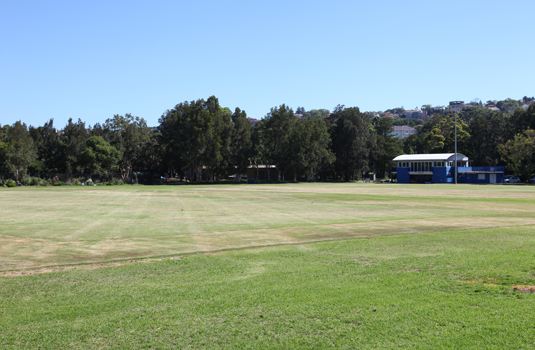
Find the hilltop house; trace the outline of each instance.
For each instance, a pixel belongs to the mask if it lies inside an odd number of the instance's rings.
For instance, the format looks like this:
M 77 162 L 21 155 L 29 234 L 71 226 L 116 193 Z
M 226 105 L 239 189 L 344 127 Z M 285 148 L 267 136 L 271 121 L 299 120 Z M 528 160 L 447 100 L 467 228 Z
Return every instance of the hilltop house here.
M 398 138 L 404 138 L 416 133 L 416 129 L 409 126 L 404 125 L 402 126 L 393 126 L 392 129 L 391 135 L 392 135 Z

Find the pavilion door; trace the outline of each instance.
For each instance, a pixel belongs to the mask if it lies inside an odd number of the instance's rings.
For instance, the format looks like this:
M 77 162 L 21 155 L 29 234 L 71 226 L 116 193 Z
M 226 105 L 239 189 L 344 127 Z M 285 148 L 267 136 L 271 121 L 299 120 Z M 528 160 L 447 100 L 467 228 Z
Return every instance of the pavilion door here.
M 495 184 L 496 182 L 496 174 L 489 174 L 490 176 L 490 182 L 491 184 Z

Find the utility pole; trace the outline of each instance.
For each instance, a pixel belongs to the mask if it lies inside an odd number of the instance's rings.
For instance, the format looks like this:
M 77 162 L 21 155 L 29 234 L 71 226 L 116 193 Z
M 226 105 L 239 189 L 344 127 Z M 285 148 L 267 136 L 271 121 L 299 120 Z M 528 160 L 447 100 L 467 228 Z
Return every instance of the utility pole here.
M 455 157 L 454 155 L 455 161 L 455 184 L 457 184 L 457 148 L 457 113 L 455 113 Z

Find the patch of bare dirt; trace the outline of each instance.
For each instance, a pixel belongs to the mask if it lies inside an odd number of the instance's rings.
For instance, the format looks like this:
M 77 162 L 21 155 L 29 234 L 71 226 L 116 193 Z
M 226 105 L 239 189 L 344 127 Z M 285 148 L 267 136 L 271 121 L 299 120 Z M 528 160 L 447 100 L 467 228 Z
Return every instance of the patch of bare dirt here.
M 118 262 L 106 263 L 99 263 L 83 265 L 69 266 L 55 266 L 42 268 L 31 270 L 8 271 L 3 273 L 0 273 L 0 277 L 11 277 L 40 274 L 57 272 L 61 271 L 78 270 L 92 270 L 100 268 L 115 267 L 127 265 L 135 263 L 150 263 L 156 261 L 161 261 L 165 259 L 175 260 L 183 258 L 178 256 L 173 257 L 161 258 L 144 259 L 140 260 L 131 260 Z
M 513 291 L 518 291 L 518 292 L 527 294 L 530 293 L 535 293 L 535 286 L 532 286 L 521 285 L 517 286 L 513 286 Z

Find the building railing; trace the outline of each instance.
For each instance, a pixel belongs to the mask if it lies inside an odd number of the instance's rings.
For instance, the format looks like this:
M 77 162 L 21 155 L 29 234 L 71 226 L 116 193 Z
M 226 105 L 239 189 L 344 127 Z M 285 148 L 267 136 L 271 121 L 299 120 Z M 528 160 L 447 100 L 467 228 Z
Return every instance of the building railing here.
M 480 167 L 458 167 L 458 172 L 482 172 L 495 173 L 502 172 L 506 171 L 504 166 L 482 166 Z
M 480 167 L 458 167 L 457 170 L 459 172 L 478 172 L 497 173 L 504 172 L 505 170 L 504 166 L 482 166 Z M 409 167 L 392 167 L 390 172 L 397 172 L 397 169 L 400 168 L 409 169 L 408 172 L 432 172 L 435 167 L 430 167 L 429 170 L 413 170 Z M 446 167 L 448 174 L 454 172 L 455 167 L 453 166 L 451 167 Z

